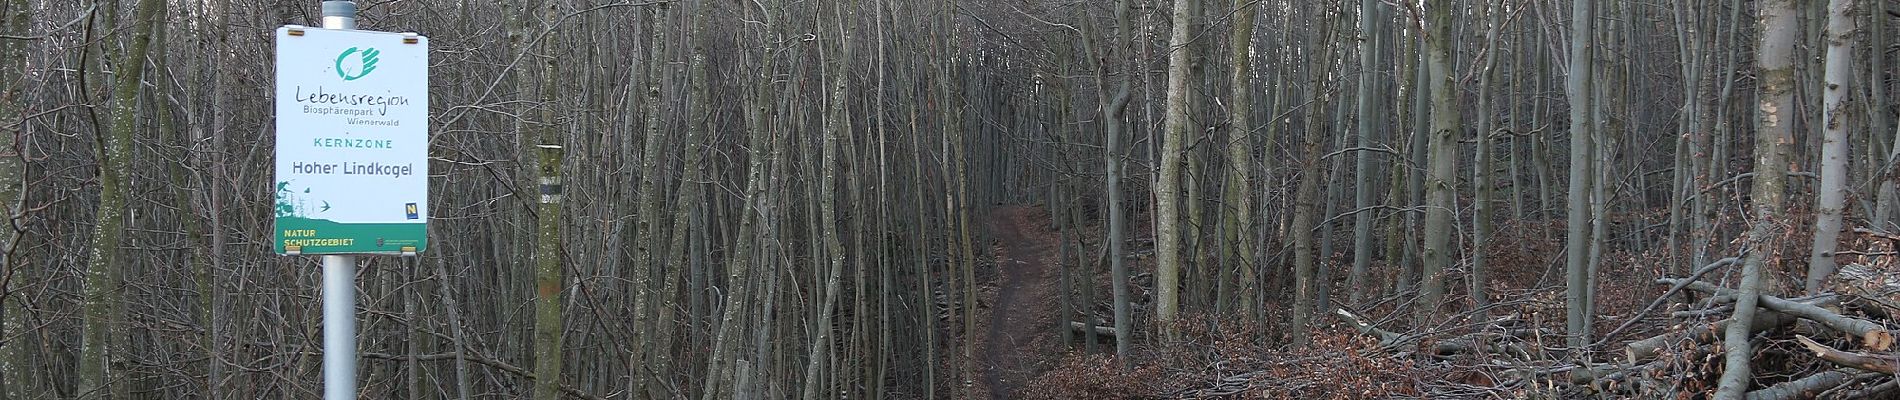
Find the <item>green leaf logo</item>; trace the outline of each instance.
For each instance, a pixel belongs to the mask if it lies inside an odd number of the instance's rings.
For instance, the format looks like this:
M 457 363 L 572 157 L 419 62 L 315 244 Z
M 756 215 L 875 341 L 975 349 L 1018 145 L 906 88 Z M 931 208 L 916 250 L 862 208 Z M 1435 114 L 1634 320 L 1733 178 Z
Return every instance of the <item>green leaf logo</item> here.
M 351 47 L 343 52 L 336 58 L 335 65 L 337 74 L 346 81 L 352 81 L 366 76 L 375 70 L 381 52 L 373 48 L 360 49 L 356 47 Z

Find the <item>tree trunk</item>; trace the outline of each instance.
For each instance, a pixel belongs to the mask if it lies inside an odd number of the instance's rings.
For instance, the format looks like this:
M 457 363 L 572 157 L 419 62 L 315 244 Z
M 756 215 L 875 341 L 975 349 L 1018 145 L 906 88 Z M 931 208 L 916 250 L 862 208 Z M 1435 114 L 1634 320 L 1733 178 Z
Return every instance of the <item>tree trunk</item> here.
M 1241 299 L 1237 308 L 1241 315 L 1252 316 L 1260 310 L 1258 304 L 1250 300 L 1256 291 L 1256 264 L 1251 243 L 1255 234 L 1255 225 L 1251 193 L 1253 154 L 1250 114 L 1253 110 L 1252 95 L 1252 40 L 1257 10 L 1252 0 L 1234 0 L 1236 9 L 1230 40 L 1230 83 L 1231 109 L 1229 117 L 1228 159 L 1230 172 L 1223 209 L 1228 217 L 1225 222 L 1228 234 L 1223 247 L 1237 266 L 1239 283 L 1230 289 L 1239 294 L 1222 296 Z M 1217 299 L 1217 304 L 1227 304 L 1230 298 Z M 1220 275 L 1223 282 L 1228 275 L 1223 271 Z
M 1183 238 L 1190 231 L 1180 226 L 1182 215 L 1180 201 L 1183 190 L 1181 169 L 1185 161 L 1185 142 L 1189 140 L 1188 94 L 1187 89 L 1190 52 L 1188 45 L 1192 0 L 1174 0 L 1172 13 L 1165 119 L 1159 170 L 1155 192 L 1156 268 L 1156 296 L 1155 327 L 1162 341 L 1170 342 L 1179 338 L 1173 325 L 1180 308 L 1180 276 L 1190 259 L 1184 257 Z
M 752 258 L 753 248 L 759 237 L 759 221 L 771 217 L 772 199 L 767 190 L 772 176 L 768 171 L 769 161 L 780 157 L 778 146 L 773 146 L 774 134 L 765 128 L 769 105 L 766 99 L 773 89 L 770 81 L 753 81 L 745 98 L 746 120 L 750 136 L 747 157 L 746 183 L 740 215 L 738 232 L 732 238 L 736 245 L 726 258 L 725 298 L 713 340 L 713 350 L 709 358 L 701 398 L 707 400 L 734 398 L 736 390 L 736 366 L 738 362 L 739 342 L 746 316 L 746 306 L 750 298 L 751 265 L 760 260 Z M 770 72 L 773 61 L 763 59 L 748 67 Z M 756 54 L 762 57 L 771 54 L 771 49 L 758 49 Z M 758 20 L 752 9 L 747 8 L 748 20 Z
M 131 45 L 123 60 L 134 60 L 121 64 L 114 75 L 110 135 L 101 140 L 103 147 L 96 153 L 99 158 L 100 197 L 83 286 L 83 322 L 78 374 L 80 397 L 128 399 L 131 392 L 130 361 L 126 345 L 130 335 L 125 306 L 119 295 L 125 267 L 119 257 L 119 248 L 126 232 L 127 182 L 130 172 L 134 133 L 138 128 L 138 94 L 144 80 L 145 61 L 164 5 L 159 0 L 140 0 L 136 7 Z
M 667 199 L 662 190 L 666 174 L 661 173 L 660 161 L 663 157 L 667 135 L 661 133 L 661 97 L 664 60 L 669 60 L 664 49 L 668 39 L 662 18 L 667 15 L 667 7 L 651 7 L 645 26 L 649 37 L 645 50 L 645 87 L 643 91 L 643 136 L 641 154 L 641 177 L 636 194 L 639 220 L 635 225 L 635 233 L 626 247 L 635 249 L 630 270 L 632 293 L 626 294 L 634 313 L 631 328 L 636 331 L 658 331 L 652 323 L 654 315 L 667 308 L 653 304 L 665 298 L 657 298 L 649 280 L 654 269 L 661 267 L 661 260 L 670 260 L 673 248 L 659 246 L 665 233 L 660 227 L 671 215 L 660 212 Z M 636 393 L 652 393 L 649 389 L 651 374 L 640 367 L 648 364 L 649 351 L 666 351 L 655 345 L 656 335 L 642 335 L 638 343 L 632 343 L 629 356 L 629 391 Z M 682 165 L 682 169 L 698 168 L 694 165 Z
M 1382 38 L 1380 27 L 1380 0 L 1361 0 L 1359 11 L 1359 61 L 1360 67 L 1358 94 L 1356 101 L 1357 140 L 1356 147 L 1368 150 L 1376 140 L 1377 130 L 1383 127 L 1374 124 L 1379 105 L 1376 96 L 1380 82 L 1373 70 Z M 1369 210 L 1372 205 L 1374 193 L 1372 176 L 1374 152 L 1362 150 L 1355 155 L 1353 254 L 1353 262 L 1348 280 L 1348 299 L 1351 304 L 1358 305 L 1365 301 L 1369 284 L 1367 277 L 1374 250 L 1372 236 L 1374 213 Z
M 1312 79 L 1308 87 L 1305 123 L 1302 146 L 1304 159 L 1301 165 L 1300 181 L 1295 194 L 1295 212 L 1289 234 L 1294 241 L 1294 272 L 1295 278 L 1293 318 L 1290 328 L 1294 343 L 1305 343 L 1307 326 L 1313 321 L 1316 312 L 1317 292 L 1319 286 L 1325 284 L 1317 279 L 1319 264 L 1316 239 L 1321 235 L 1315 229 L 1321 219 L 1319 186 L 1324 178 L 1322 154 L 1322 146 L 1328 135 L 1321 122 L 1325 115 L 1321 93 L 1331 70 L 1334 46 L 1330 43 L 1336 31 L 1331 21 L 1315 18 L 1313 24 L 1325 24 L 1310 43 L 1321 51 L 1309 56 L 1308 65 L 1313 69 L 1308 72 Z
M 16 149 L 19 137 L 25 136 L 26 126 L 22 118 L 25 108 L 25 101 L 27 41 L 0 39 L 0 149 Z M 20 232 L 13 228 L 21 202 L 24 179 L 24 158 L 16 153 L 0 155 L 0 218 L 7 222 L 4 229 L 0 229 L 0 268 L 11 273 L 18 271 L 21 265 L 13 253 L 21 237 Z M 33 391 L 29 346 L 17 345 L 0 350 L 0 394 L 8 398 L 27 398 L 36 395 Z M 20 279 L 13 279 L 0 289 L 0 337 L 19 337 L 11 343 L 20 344 L 26 343 L 24 334 L 32 330 L 24 306 L 24 285 Z M 25 0 L 8 0 L 0 4 L 0 36 L 27 37 L 30 31 L 31 15 L 30 4 Z
M 835 226 L 838 216 L 836 207 L 838 148 L 838 142 L 849 133 L 850 122 L 847 116 L 845 92 L 849 87 L 846 70 L 851 60 L 849 18 L 844 5 L 834 4 L 840 30 L 835 49 L 838 53 L 830 63 L 827 79 L 831 80 L 823 142 L 819 184 L 821 193 L 817 193 L 820 212 L 817 222 L 822 225 L 823 258 L 827 261 L 830 270 L 823 278 L 822 302 L 819 306 L 817 319 L 813 324 L 817 334 L 810 345 L 804 378 L 803 398 L 819 398 L 822 374 L 832 342 L 834 308 L 838 302 L 845 259 L 844 249 Z
M 1492 100 L 1496 89 L 1491 84 L 1501 49 L 1499 38 L 1505 12 L 1501 7 L 1487 7 L 1490 20 L 1486 31 L 1484 64 L 1477 73 L 1479 94 L 1477 118 L 1477 143 L 1474 156 L 1472 241 L 1469 293 L 1474 309 L 1484 309 L 1490 304 L 1484 287 L 1488 282 L 1489 267 L 1485 256 L 1490 244 L 1492 231 L 1491 220 L 1496 213 L 1493 205 L 1495 176 L 1494 148 L 1492 118 L 1496 113 L 1493 109 Z
M 1793 51 L 1798 25 L 1793 2 L 1786 0 L 1767 0 L 1759 5 L 1760 48 L 1756 55 L 1759 94 L 1756 118 L 1757 130 L 1752 200 L 1755 212 L 1747 240 L 1749 251 L 1746 257 L 1733 318 L 1725 336 L 1726 368 L 1719 382 L 1717 399 L 1740 399 L 1750 384 L 1751 334 L 1746 328 L 1757 312 L 1758 297 L 1762 290 L 1767 253 L 1778 247 L 1778 238 L 1784 224 L 1782 212 L 1787 166 L 1784 160 L 1792 141 L 1792 115 L 1795 105 L 1792 90 L 1795 78 Z
M 536 298 L 534 335 L 535 371 L 534 398 L 538 400 L 553 400 L 561 397 L 560 384 L 562 380 L 564 315 L 562 310 L 564 286 L 563 275 L 564 262 L 562 249 L 563 229 L 561 218 L 563 207 L 563 177 L 564 145 L 562 128 L 555 122 L 560 118 L 554 111 L 559 98 L 556 77 L 559 73 L 560 59 L 549 54 L 545 59 L 539 89 L 540 112 L 536 140 L 522 138 L 521 143 L 540 143 L 533 149 L 524 149 L 523 156 L 533 161 L 524 164 L 538 174 L 540 198 L 535 215 L 537 230 L 534 249 Z M 545 23 L 556 24 L 560 15 L 555 2 L 550 1 L 543 5 Z M 541 48 L 550 54 L 558 49 L 557 34 L 547 34 Z
M 1125 152 L 1122 148 L 1126 110 L 1131 94 L 1132 74 L 1122 73 L 1112 94 L 1107 90 L 1097 90 L 1106 138 L 1103 153 L 1103 167 L 1105 171 L 1105 203 L 1102 207 L 1107 210 L 1108 231 L 1104 239 L 1111 268 L 1111 287 L 1115 330 L 1128 333 L 1132 327 L 1128 267 L 1125 260 L 1125 222 L 1121 183 L 1122 179 L 1122 159 Z M 1110 60 L 1120 60 L 1122 55 L 1132 51 L 1133 30 L 1129 12 L 1130 0 L 1119 0 L 1114 7 L 1114 19 L 1117 25 L 1114 45 L 1105 49 L 1098 45 L 1091 46 L 1090 57 L 1096 61 L 1095 80 L 1098 87 L 1107 89 Z M 1118 363 L 1125 371 L 1133 366 L 1128 357 L 1131 346 L 1128 340 L 1117 340 L 1115 355 Z M 1085 43 L 1099 43 L 1093 39 Z
M 1427 197 L 1424 230 L 1424 255 L 1421 267 L 1421 293 L 1415 320 L 1423 327 L 1433 318 L 1445 294 L 1445 274 L 1452 263 L 1450 238 L 1457 233 L 1452 230 L 1458 155 L 1457 132 L 1462 129 L 1454 91 L 1451 48 L 1452 0 L 1438 0 L 1428 4 L 1427 63 L 1432 110 L 1426 185 Z
M 1589 342 L 1592 317 L 1588 312 L 1590 308 L 1588 252 L 1590 227 L 1589 195 L 1592 187 L 1594 150 L 1592 115 L 1593 40 L 1594 0 L 1573 0 L 1571 41 L 1569 50 L 1570 66 L 1567 89 L 1570 105 L 1570 157 L 1566 252 L 1566 321 L 1568 345 L 1578 349 Z
M 1850 14 L 1855 8 L 1855 0 L 1830 0 L 1826 42 L 1827 42 L 1823 117 L 1824 140 L 1822 150 L 1820 172 L 1821 180 L 1814 210 L 1816 218 L 1812 249 L 1805 287 L 1807 292 L 1812 294 L 1822 292 L 1826 281 L 1835 271 L 1834 251 L 1838 244 L 1846 195 L 1849 130 L 1847 119 L 1851 111 L 1846 98 L 1852 87 L 1853 53 L 1858 39 L 1854 20 L 1856 16 Z

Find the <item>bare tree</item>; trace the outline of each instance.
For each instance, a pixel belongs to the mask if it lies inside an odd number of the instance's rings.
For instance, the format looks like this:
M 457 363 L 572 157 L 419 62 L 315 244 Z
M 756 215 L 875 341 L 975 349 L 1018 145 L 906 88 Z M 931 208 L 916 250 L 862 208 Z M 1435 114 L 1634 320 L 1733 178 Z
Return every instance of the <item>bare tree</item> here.
M 1228 152 L 1229 175 L 1222 209 L 1228 218 L 1224 221 L 1230 234 L 1225 237 L 1223 249 L 1234 259 L 1238 270 L 1238 283 L 1216 303 L 1227 304 L 1234 297 L 1241 299 L 1238 309 L 1242 315 L 1251 317 L 1258 314 L 1259 304 L 1251 299 L 1257 291 L 1257 265 L 1251 244 L 1255 236 L 1255 225 L 1252 198 L 1253 139 L 1250 115 L 1253 111 L 1252 86 L 1253 32 L 1258 7 L 1250 0 L 1235 0 L 1235 11 L 1230 39 L 1230 97 Z M 1228 273 L 1222 270 L 1218 275 L 1227 280 Z
M 1592 190 L 1594 135 L 1591 113 L 1594 93 L 1593 83 L 1594 0 L 1573 0 L 1571 40 L 1569 46 L 1569 66 L 1566 88 L 1570 111 L 1570 167 L 1567 211 L 1566 268 L 1566 321 L 1568 344 L 1572 347 L 1580 347 L 1589 342 L 1592 317 L 1589 312 L 1593 307 L 1589 273 L 1590 213 L 1589 194 Z
M 1850 128 L 1848 118 L 1850 111 L 1847 97 L 1853 89 L 1853 55 L 1859 37 L 1853 13 L 1856 8 L 1854 0 L 1831 0 L 1828 5 L 1829 12 L 1826 33 L 1825 101 L 1822 118 L 1824 134 L 1820 167 L 1821 182 L 1817 190 L 1815 207 L 1816 219 L 1811 256 L 1805 286 L 1808 293 L 1817 294 L 1824 290 L 1823 285 L 1835 272 L 1835 252 L 1842 229 L 1842 214 L 1848 191 L 1846 186 Z
M 130 397 L 131 383 L 127 342 L 131 332 L 127 324 L 126 306 L 120 295 L 125 265 L 120 257 L 120 248 L 126 231 L 127 177 L 132 164 L 134 132 L 139 129 L 137 96 L 144 81 L 145 63 L 159 18 L 163 15 L 161 2 L 154 0 L 139 0 L 134 13 L 131 46 L 122 59 L 125 63 L 114 76 L 111 127 L 98 152 L 99 162 L 100 199 L 84 281 L 84 335 L 81 346 L 78 394 L 123 399 Z
M 1458 153 L 1457 133 L 1462 129 L 1453 80 L 1451 44 L 1452 0 L 1437 0 L 1429 3 L 1425 22 L 1427 49 L 1426 65 L 1429 77 L 1428 87 L 1431 99 L 1431 126 L 1429 131 L 1425 189 L 1427 201 L 1425 213 L 1423 259 L 1420 280 L 1420 297 L 1415 320 L 1421 325 L 1427 324 L 1436 313 L 1445 293 L 1446 272 L 1452 264 L 1450 237 L 1456 235 L 1452 228 L 1457 177 Z
M 1768 254 L 1775 249 L 1786 217 L 1782 215 L 1785 193 L 1788 149 L 1793 143 L 1792 113 L 1794 109 L 1793 86 L 1795 82 L 1793 50 L 1798 25 L 1793 1 L 1785 0 L 1766 0 L 1759 5 L 1758 28 L 1760 32 L 1760 47 L 1756 53 L 1759 97 L 1756 116 L 1755 165 L 1751 200 L 1754 213 L 1747 236 L 1748 249 L 1733 315 L 1724 335 L 1725 368 L 1716 394 L 1718 399 L 1741 399 L 1750 385 L 1752 349 L 1750 325 L 1757 316 Z
M 560 58 L 551 54 L 558 49 L 557 35 L 544 34 L 540 47 L 544 52 L 538 90 L 538 117 L 533 126 L 536 137 L 531 140 L 524 131 L 520 140 L 524 147 L 532 143 L 533 149 L 524 148 L 524 167 L 531 169 L 536 176 L 540 195 L 535 214 L 537 229 L 533 254 L 536 292 L 534 333 L 535 376 L 534 399 L 551 400 L 564 397 L 560 390 L 565 352 L 563 348 L 565 328 L 562 297 L 566 290 L 563 271 L 566 266 L 563 248 L 563 187 L 564 137 L 556 110 L 560 96 L 556 78 L 560 71 Z M 542 5 L 543 22 L 552 25 L 560 18 L 559 1 L 545 0 Z
M 1156 299 L 1155 322 L 1160 338 L 1165 341 L 1179 339 L 1173 324 L 1180 309 L 1180 281 L 1182 270 L 1190 258 L 1184 258 L 1183 236 L 1189 231 L 1181 226 L 1182 212 L 1180 208 L 1183 180 L 1181 169 L 1186 162 L 1185 146 L 1189 138 L 1188 82 L 1190 52 L 1189 39 L 1191 10 L 1194 3 L 1190 0 L 1175 0 L 1171 16 L 1171 32 L 1168 49 L 1169 59 L 1165 121 L 1165 131 L 1162 135 L 1161 158 L 1155 196 L 1155 226 L 1157 242 Z

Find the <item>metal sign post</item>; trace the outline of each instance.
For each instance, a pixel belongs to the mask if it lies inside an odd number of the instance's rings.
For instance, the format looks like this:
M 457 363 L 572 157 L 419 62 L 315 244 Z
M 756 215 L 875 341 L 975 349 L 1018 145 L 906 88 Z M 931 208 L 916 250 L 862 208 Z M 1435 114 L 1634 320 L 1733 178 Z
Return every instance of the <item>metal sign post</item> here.
M 325 400 L 353 400 L 356 394 L 356 333 L 354 309 L 355 305 L 354 290 L 356 255 L 321 255 L 323 323 L 324 327 L 324 349 L 323 370 L 325 384 L 324 394 Z M 321 28 L 353 31 L 356 27 L 356 4 L 351 0 L 335 1 L 326 0 L 321 3 Z
M 321 255 L 324 399 L 355 399 L 357 394 L 357 350 L 354 287 L 358 254 L 414 256 L 427 248 L 426 224 L 428 219 L 427 158 L 428 139 L 427 38 L 412 33 L 355 31 L 357 6 L 352 0 L 328 0 L 321 2 L 321 29 L 290 25 L 276 29 L 276 147 L 274 249 L 280 255 Z

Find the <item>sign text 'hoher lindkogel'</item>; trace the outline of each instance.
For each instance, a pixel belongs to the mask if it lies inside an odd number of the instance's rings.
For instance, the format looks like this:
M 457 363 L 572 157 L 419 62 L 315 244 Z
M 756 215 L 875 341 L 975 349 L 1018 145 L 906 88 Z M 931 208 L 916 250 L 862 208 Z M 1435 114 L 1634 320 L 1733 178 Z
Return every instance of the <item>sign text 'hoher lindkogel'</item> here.
M 280 254 L 385 254 L 418 253 L 426 249 L 428 125 L 427 38 L 399 33 L 292 27 L 276 30 L 276 152 L 274 190 L 274 250 Z

